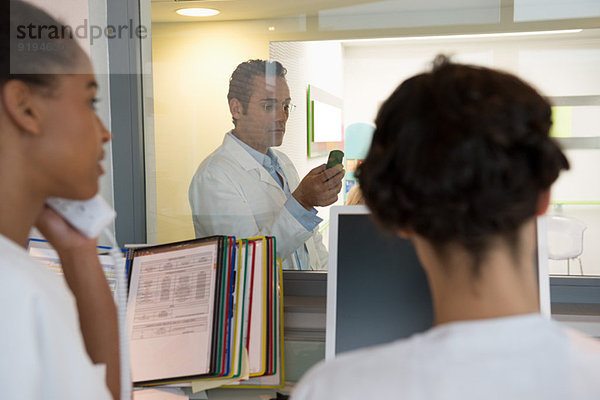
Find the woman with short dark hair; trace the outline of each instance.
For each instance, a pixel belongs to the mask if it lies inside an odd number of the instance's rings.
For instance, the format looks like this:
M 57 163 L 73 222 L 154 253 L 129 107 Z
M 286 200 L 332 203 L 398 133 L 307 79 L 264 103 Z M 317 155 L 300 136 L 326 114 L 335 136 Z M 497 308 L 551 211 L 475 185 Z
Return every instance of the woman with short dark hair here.
M 551 185 L 568 163 L 562 151 L 549 136 L 551 121 L 550 104 L 533 88 L 513 75 L 487 68 L 452 63 L 440 56 L 435 62 L 433 70 L 410 78 L 400 85 L 379 109 L 371 149 L 357 173 L 363 195 L 374 216 L 384 228 L 411 240 L 427 276 L 434 304 L 435 326 L 430 330 L 407 339 L 342 355 L 331 362 L 316 367 L 305 376 L 294 393 L 294 400 L 343 399 L 600 399 L 600 343 L 540 316 L 536 273 L 536 217 L 546 212 L 549 202 Z

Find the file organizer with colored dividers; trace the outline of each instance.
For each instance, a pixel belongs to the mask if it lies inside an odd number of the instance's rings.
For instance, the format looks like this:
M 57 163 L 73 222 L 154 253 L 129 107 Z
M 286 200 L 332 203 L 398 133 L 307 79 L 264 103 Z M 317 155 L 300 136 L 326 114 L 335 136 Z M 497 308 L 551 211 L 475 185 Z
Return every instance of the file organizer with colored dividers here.
M 135 386 L 153 386 L 175 384 L 179 386 L 191 386 L 194 392 L 222 386 L 241 387 L 284 387 L 282 331 L 282 278 L 281 263 L 276 260 L 276 240 L 272 236 L 243 239 L 225 236 L 214 236 L 199 239 L 134 249 L 130 253 L 131 272 L 128 305 L 128 328 L 130 339 L 132 377 Z

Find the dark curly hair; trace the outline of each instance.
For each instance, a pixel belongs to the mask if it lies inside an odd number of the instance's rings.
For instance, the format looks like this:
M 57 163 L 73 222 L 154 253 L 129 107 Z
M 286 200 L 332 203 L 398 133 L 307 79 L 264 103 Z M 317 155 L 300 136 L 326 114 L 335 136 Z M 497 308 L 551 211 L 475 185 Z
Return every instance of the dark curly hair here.
M 432 71 L 415 76 L 403 82 L 383 104 L 376 117 L 376 128 L 368 155 L 356 172 L 368 206 L 381 225 L 391 230 L 407 228 L 428 239 L 441 252 L 449 243 L 458 243 L 471 253 L 477 268 L 492 236 L 500 235 L 516 246 L 518 228 L 527 220 L 535 216 L 539 195 L 553 183 L 561 170 L 569 168 L 568 161 L 555 141 L 549 137 L 551 110 L 549 102 L 524 81 L 508 73 L 477 66 L 453 64 L 445 56 L 437 56 Z
M 229 89 L 227 97 L 229 103 L 234 98 L 239 100 L 243 108 L 243 112 L 245 115 L 253 90 L 254 77 L 258 76 L 265 77 L 278 77 L 285 78 L 287 71 L 280 62 L 265 60 L 256 59 L 249 60 L 238 65 L 234 71 L 229 81 Z M 235 117 L 232 123 L 236 124 Z

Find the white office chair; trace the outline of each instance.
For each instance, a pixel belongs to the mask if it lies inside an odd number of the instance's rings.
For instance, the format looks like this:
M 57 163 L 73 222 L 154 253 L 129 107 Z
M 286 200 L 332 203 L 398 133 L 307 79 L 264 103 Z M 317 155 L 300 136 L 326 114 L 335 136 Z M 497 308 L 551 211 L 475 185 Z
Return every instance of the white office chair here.
M 553 260 L 567 260 L 568 274 L 570 276 L 570 260 L 574 259 L 578 260 L 581 274 L 583 276 L 583 271 L 581 257 L 583 250 L 583 234 L 587 227 L 584 223 L 576 219 L 569 217 L 554 215 L 549 215 L 547 224 L 548 240 L 548 248 L 549 258 Z

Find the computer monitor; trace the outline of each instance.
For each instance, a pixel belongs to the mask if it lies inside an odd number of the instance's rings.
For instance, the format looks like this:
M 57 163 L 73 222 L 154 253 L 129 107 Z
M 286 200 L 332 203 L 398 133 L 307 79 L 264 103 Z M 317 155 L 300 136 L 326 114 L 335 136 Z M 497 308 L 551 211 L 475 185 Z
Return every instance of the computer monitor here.
M 337 206 L 330 209 L 330 238 L 327 292 L 326 359 L 330 359 L 343 352 L 397 340 L 428 329 L 433 326 L 433 311 L 431 297 L 427 280 L 410 240 L 383 233 L 371 218 L 368 208 L 364 206 Z M 540 218 L 537 225 L 538 235 L 537 259 L 540 295 L 540 307 L 542 314 L 550 316 L 549 281 L 547 263 L 547 250 L 544 218 Z

